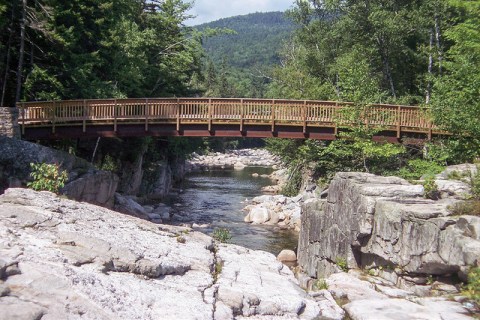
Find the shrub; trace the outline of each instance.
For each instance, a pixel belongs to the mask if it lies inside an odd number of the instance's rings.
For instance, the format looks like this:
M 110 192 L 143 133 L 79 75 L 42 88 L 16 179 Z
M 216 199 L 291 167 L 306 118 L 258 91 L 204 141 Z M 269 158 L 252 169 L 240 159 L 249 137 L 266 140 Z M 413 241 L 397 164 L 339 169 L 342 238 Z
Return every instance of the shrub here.
M 328 285 L 325 279 L 318 279 L 313 283 L 312 288 L 312 290 L 317 291 L 322 290 L 326 290 L 328 289 Z
M 48 191 L 56 193 L 63 187 L 68 177 L 67 171 L 60 171 L 59 165 L 55 164 L 39 163 L 30 163 L 32 171 L 30 175 L 33 179 L 33 181 L 28 183 L 27 186 L 32 189 L 38 191 Z
M 115 172 L 119 170 L 119 166 L 118 161 L 115 160 L 112 156 L 108 155 L 106 155 L 104 159 L 100 168 L 102 170 L 108 171 Z
M 480 165 L 477 165 L 477 169 L 476 173 L 472 175 L 471 173 L 470 178 L 470 179 L 469 183 L 471 188 L 473 198 L 479 200 L 480 200 Z
M 450 211 L 453 215 L 469 215 L 480 216 L 480 200 L 474 199 L 470 199 L 472 200 L 467 200 L 455 203 L 453 206 L 449 207 Z
M 225 228 L 217 228 L 213 231 L 212 236 L 213 238 L 218 241 L 222 243 L 226 243 L 227 242 L 232 238 L 229 230 Z
M 445 168 L 442 166 L 435 162 L 427 160 L 417 159 L 412 160 L 408 161 L 407 165 L 399 170 L 398 175 L 407 180 L 416 180 L 420 179 L 423 175 L 434 175 L 439 173 Z
M 423 183 L 424 191 L 424 197 L 428 199 L 437 200 L 440 198 L 440 194 L 436 183 L 433 175 L 428 175 L 425 179 Z
M 348 266 L 346 259 L 338 257 L 335 262 L 336 264 L 342 271 L 347 272 L 348 272 L 349 269 Z

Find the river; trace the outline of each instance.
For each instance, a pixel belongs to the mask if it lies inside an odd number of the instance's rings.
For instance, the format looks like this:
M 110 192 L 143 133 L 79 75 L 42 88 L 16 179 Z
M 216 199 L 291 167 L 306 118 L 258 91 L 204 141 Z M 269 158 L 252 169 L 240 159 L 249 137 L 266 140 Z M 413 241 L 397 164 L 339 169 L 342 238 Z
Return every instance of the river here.
M 210 235 L 215 228 L 228 228 L 232 237 L 229 243 L 240 245 L 251 249 L 268 251 L 276 255 L 283 249 L 296 249 L 298 236 L 293 230 L 281 230 L 277 227 L 264 225 L 254 225 L 243 222 L 245 214 L 241 209 L 246 205 L 245 200 L 262 195 L 261 188 L 272 183 L 270 179 L 259 177 L 253 178 L 251 173 L 268 174 L 272 172 L 272 168 L 256 167 L 247 167 L 242 170 L 226 169 L 212 169 L 207 171 L 192 173 L 186 176 L 181 188 L 183 191 L 170 199 L 173 209 L 173 224 L 194 224 L 194 229 Z

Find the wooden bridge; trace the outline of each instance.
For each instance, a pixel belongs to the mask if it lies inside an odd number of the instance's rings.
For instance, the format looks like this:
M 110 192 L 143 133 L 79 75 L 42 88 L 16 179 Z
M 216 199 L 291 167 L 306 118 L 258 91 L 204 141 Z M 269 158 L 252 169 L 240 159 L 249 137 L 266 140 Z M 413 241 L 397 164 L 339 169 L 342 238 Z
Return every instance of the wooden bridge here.
M 19 103 L 20 113 L 19 120 L 24 138 L 30 140 L 93 137 L 162 136 L 198 136 L 307 138 L 325 140 L 334 140 L 342 128 L 354 126 L 359 123 L 381 128 L 381 135 L 395 141 L 406 135 L 420 136 L 430 139 L 433 135 L 442 133 L 431 123 L 428 109 L 408 106 L 376 104 L 365 107 L 356 122 L 345 119 L 343 111 L 352 104 L 326 101 L 246 99 L 202 98 L 149 98 L 142 99 L 71 100 L 67 101 L 29 102 Z

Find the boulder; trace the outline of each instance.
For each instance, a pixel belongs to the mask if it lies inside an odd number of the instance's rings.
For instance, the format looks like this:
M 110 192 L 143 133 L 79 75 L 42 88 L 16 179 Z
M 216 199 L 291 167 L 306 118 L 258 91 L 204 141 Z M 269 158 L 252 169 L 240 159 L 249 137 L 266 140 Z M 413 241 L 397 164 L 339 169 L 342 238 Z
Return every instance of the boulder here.
M 89 172 L 66 184 L 62 191 L 66 195 L 70 198 L 78 201 L 82 201 L 110 208 L 113 207 L 115 200 L 115 194 L 119 181 L 118 176 L 108 171 L 102 171 L 94 170 L 96 171 Z
M 296 254 L 293 250 L 283 249 L 277 256 L 277 260 L 281 262 L 295 262 L 297 259 Z
M 140 218 L 149 220 L 151 219 L 149 215 L 145 209 L 139 204 L 131 198 L 126 196 L 121 195 L 117 193 L 115 195 L 115 201 L 114 210 L 126 214 Z
M 251 222 L 255 224 L 261 224 L 265 223 L 270 219 L 270 215 L 268 209 L 260 207 L 254 207 L 250 212 L 245 219 L 246 222 Z

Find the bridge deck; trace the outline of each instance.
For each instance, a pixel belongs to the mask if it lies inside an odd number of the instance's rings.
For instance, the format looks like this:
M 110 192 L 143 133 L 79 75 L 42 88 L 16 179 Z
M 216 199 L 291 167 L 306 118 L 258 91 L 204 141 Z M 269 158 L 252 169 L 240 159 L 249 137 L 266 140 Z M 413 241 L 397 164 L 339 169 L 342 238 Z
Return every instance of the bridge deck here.
M 198 98 L 156 98 L 154 99 L 119 99 L 28 102 L 18 104 L 21 110 L 19 122 L 25 139 L 49 139 L 86 137 L 143 136 L 147 135 L 158 136 L 178 135 L 189 136 L 232 136 L 306 138 L 329 140 L 335 139 L 339 127 L 350 127 L 359 122 L 346 120 L 343 111 L 352 104 L 326 101 L 246 99 Z M 408 106 L 376 104 L 368 106 L 364 111 L 361 118 L 362 123 L 381 128 L 384 133 L 394 138 L 399 138 L 405 134 L 419 133 L 431 138 L 433 134 L 442 134 L 431 122 L 428 109 Z

